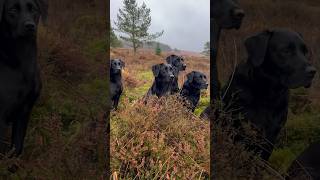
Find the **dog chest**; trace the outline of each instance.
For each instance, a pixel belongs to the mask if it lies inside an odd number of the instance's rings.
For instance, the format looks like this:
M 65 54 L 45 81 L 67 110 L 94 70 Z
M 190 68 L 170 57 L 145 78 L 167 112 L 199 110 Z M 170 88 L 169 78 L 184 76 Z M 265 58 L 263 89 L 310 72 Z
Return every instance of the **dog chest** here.
M 36 74 L 25 74 L 19 71 L 13 70 L 9 68 L 1 66 L 0 69 L 0 109 L 2 113 L 9 113 L 17 109 L 20 109 L 23 104 L 27 101 L 30 101 L 34 98 L 28 99 L 33 96 L 37 96 L 37 94 L 39 90 L 37 90 L 37 79 Z
M 111 82 L 110 85 L 110 89 L 111 97 L 115 97 L 114 96 L 122 93 L 122 88 L 123 90 L 122 83 L 120 82 Z

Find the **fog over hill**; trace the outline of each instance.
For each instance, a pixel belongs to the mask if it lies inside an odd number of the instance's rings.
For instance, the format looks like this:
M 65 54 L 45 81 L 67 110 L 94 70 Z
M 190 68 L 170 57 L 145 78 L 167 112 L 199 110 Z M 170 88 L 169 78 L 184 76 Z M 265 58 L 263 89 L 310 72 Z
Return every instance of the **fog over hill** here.
M 147 42 L 143 43 L 143 44 L 142 48 L 147 49 L 154 49 L 156 48 L 158 43 L 159 43 L 160 49 L 163 51 L 171 51 L 174 49 L 172 48 L 168 45 L 167 44 L 155 41 L 150 41 L 152 42 Z M 122 40 L 123 47 L 126 48 L 131 48 L 132 46 L 130 42 L 124 41 Z

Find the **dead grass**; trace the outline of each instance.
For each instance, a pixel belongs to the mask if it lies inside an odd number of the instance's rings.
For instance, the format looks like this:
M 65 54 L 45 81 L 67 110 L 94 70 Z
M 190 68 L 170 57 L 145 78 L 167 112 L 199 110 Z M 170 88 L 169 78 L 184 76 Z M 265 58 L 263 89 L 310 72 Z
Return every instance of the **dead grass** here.
M 114 175 L 117 175 L 118 179 L 208 179 L 209 171 L 209 123 L 200 119 L 187 111 L 180 102 L 178 102 L 176 97 L 170 97 L 161 99 L 155 98 L 151 99 L 147 105 L 138 103 L 134 104 L 126 104 L 123 111 L 115 112 L 111 113 L 111 168 Z

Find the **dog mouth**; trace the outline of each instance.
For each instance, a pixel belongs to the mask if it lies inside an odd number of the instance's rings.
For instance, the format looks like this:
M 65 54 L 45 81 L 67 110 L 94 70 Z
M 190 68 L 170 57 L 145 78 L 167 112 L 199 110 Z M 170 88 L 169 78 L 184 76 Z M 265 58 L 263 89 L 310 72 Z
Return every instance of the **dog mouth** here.
M 202 84 L 200 87 L 200 89 L 208 89 L 208 84 Z
M 121 68 L 114 68 L 111 70 L 115 73 L 117 73 L 121 72 Z
M 33 37 L 31 38 L 36 37 L 36 31 L 28 30 L 27 30 L 21 34 L 20 37 Z
M 186 70 L 186 65 L 183 65 L 182 67 L 182 71 Z
M 291 80 L 291 84 L 290 82 L 290 80 L 288 84 L 287 84 L 290 89 L 295 89 L 300 87 L 309 88 L 311 87 L 313 78 L 314 78 L 314 76 L 308 75 L 306 76 L 302 79 L 299 81 L 295 81 L 295 82 Z

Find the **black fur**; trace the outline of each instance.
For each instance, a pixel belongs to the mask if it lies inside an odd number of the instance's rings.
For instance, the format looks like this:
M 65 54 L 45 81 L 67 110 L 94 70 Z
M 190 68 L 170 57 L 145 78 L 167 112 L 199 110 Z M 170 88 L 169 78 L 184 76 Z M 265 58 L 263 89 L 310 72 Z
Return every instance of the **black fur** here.
M 317 70 L 309 63 L 307 48 L 301 36 L 297 33 L 289 30 L 281 29 L 277 29 L 272 31 L 267 30 L 251 37 L 246 40 L 245 44 L 248 54 L 248 61 L 237 66 L 233 79 L 230 79 L 229 84 L 224 89 L 226 95 L 223 101 L 227 107 L 226 111 L 233 110 L 232 114 L 236 118 L 234 126 L 238 127 L 240 123 L 238 120 L 239 114 L 243 115 L 245 120 L 248 120 L 258 131 L 264 143 L 257 145 L 248 145 L 252 150 L 260 154 L 262 159 L 268 160 L 270 156 L 279 133 L 286 122 L 287 118 L 288 106 L 289 89 L 301 87 L 309 87 Z
M 120 97 L 123 91 L 122 76 L 121 70 L 125 67 L 125 63 L 120 59 L 113 59 L 111 60 L 110 69 L 110 89 L 112 105 L 114 109 L 117 109 L 119 102 Z
M 47 14 L 48 7 L 46 1 L 30 0 L 0 0 L 0 85 L 0 138 L 5 138 L 5 131 L 12 123 L 12 129 L 11 146 L 14 151 L 14 155 L 18 156 L 22 153 L 24 141 L 27 129 L 30 114 L 35 103 L 39 96 L 41 89 L 41 85 L 40 74 L 37 62 L 37 27 L 40 17 L 45 21 Z
M 187 80 L 185 81 L 181 91 L 180 94 L 184 99 L 188 101 L 191 106 L 190 108 L 193 113 L 194 111 L 197 106 L 200 99 L 200 93 L 202 89 L 207 89 L 208 85 L 206 75 L 200 72 L 196 71 L 193 71 L 187 74 Z
M 153 83 L 147 94 L 147 98 L 148 97 L 152 95 L 156 95 L 157 97 L 161 97 L 167 95 L 169 95 L 171 92 L 172 86 L 172 82 L 174 79 L 173 68 L 170 64 L 166 64 L 162 63 L 152 66 L 152 68 L 153 74 L 155 78 Z
M 216 0 L 212 1 L 210 6 L 211 10 L 210 13 L 211 13 L 210 17 L 214 19 L 221 28 L 226 29 L 230 29 L 234 28 L 239 29 L 241 25 L 243 17 L 244 17 L 244 11 L 240 8 L 238 3 L 237 0 Z
M 185 65 L 183 57 L 175 55 L 171 55 L 166 58 L 166 62 L 169 64 L 171 64 L 174 70 L 174 79 L 172 83 L 172 88 L 171 92 L 172 94 L 177 93 L 180 91 L 178 83 L 179 72 L 181 71 L 185 71 L 186 67 L 186 63 Z

